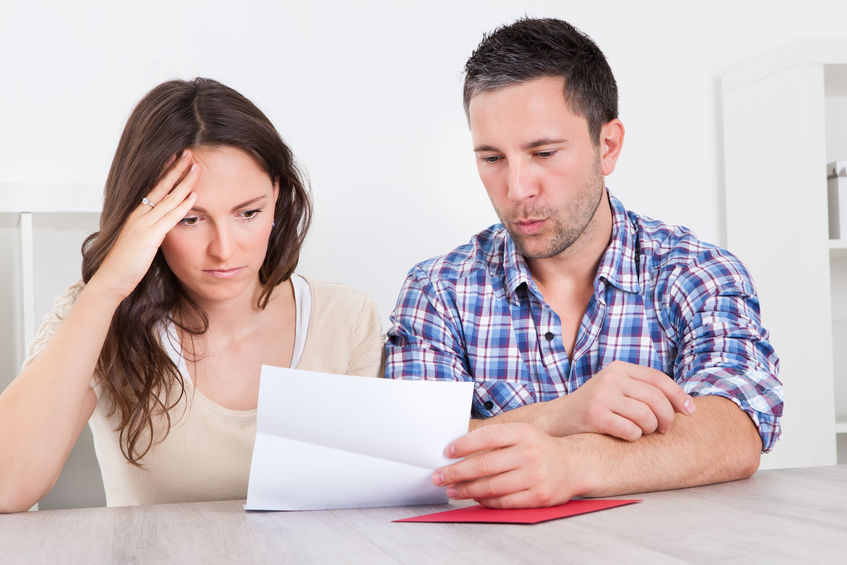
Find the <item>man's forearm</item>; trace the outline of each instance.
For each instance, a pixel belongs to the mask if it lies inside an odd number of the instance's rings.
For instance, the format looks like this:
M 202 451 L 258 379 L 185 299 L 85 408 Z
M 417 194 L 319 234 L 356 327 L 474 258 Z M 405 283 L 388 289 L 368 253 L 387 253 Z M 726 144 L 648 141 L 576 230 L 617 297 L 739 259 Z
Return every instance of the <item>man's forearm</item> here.
M 577 496 L 607 496 L 696 486 L 746 478 L 752 475 L 758 468 L 762 443 L 753 421 L 731 401 L 722 397 L 710 396 L 695 398 L 696 410 L 691 416 L 678 416 L 671 430 L 665 434 L 653 433 L 633 442 L 629 442 L 600 434 L 578 434 L 559 438 L 569 467 L 578 469 L 583 480 Z
M 556 404 L 560 404 L 566 397 L 561 397 L 551 401 L 532 403 L 497 415 L 486 419 L 479 419 L 475 418 L 470 420 L 468 431 L 472 431 L 486 425 L 508 423 L 528 423 L 533 425 L 548 434 L 554 436 L 567 435 L 554 424 L 556 420 L 551 417 L 552 411 L 557 409 Z

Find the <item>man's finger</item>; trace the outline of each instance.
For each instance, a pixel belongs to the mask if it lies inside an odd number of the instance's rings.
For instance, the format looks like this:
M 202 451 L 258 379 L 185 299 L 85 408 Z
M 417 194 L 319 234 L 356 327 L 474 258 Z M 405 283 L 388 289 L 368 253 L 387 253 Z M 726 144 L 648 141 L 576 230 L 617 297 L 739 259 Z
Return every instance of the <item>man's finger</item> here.
M 438 469 L 433 472 L 432 481 L 438 486 L 454 485 L 495 475 L 509 471 L 519 466 L 520 462 L 515 460 L 514 454 L 507 448 L 501 448 L 477 453 L 458 462 Z
M 493 498 L 505 496 L 522 491 L 533 486 L 526 480 L 526 474 L 517 469 L 467 482 L 450 485 L 447 491 L 451 498 L 459 500 L 464 499 Z
M 638 400 L 626 397 L 620 399 L 612 409 L 615 415 L 632 424 L 631 428 L 629 427 L 623 429 L 624 434 L 620 435 L 612 433 L 611 435 L 615 435 L 628 441 L 633 441 L 638 439 L 643 435 L 648 435 L 656 431 L 660 422 L 650 406 Z M 622 425 L 615 422 L 619 427 L 623 428 Z
M 657 430 L 664 434 L 672 427 L 675 416 L 675 410 L 669 398 L 665 395 L 664 391 L 653 385 L 637 379 L 629 379 L 622 391 L 626 399 L 639 403 L 643 406 L 643 410 L 649 411 L 656 424 L 651 423 L 649 418 L 640 417 L 636 423 L 652 425 L 652 429 L 648 431 L 643 427 L 645 435 Z M 637 418 L 641 412 L 639 408 L 627 405 L 625 409 L 633 416 Z M 616 410 L 619 414 L 625 415 L 621 412 Z
M 551 505 L 540 502 L 540 497 L 530 489 L 524 490 L 497 497 L 477 498 L 474 499 L 477 503 L 485 507 L 505 509 L 510 508 L 534 508 Z M 557 501 L 556 504 L 562 504 L 567 501 Z
M 631 377 L 652 385 L 660 389 L 665 395 L 671 403 L 675 411 L 683 414 L 690 415 L 695 409 L 692 398 L 671 378 L 660 371 L 647 367 L 631 364 L 626 364 L 626 371 Z
M 445 449 L 444 453 L 447 457 L 455 459 L 464 457 L 478 452 L 510 446 L 518 442 L 526 432 L 525 427 L 530 424 L 518 423 L 510 423 L 506 424 L 494 424 L 480 427 L 451 442 Z

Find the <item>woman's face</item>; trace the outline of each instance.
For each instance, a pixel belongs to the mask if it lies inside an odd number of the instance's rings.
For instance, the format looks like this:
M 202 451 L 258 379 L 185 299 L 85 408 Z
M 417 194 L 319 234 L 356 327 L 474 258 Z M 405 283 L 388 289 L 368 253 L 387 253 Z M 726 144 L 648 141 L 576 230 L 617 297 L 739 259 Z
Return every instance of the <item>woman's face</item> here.
M 258 272 L 265 258 L 272 226 L 278 188 L 252 157 L 242 150 L 227 146 L 207 147 L 192 148 L 193 158 L 199 168 L 199 176 L 193 188 L 197 195 L 194 207 L 166 236 L 161 246 L 165 260 L 191 297 L 200 304 L 231 300 L 249 294 L 248 300 L 254 300 L 259 281 Z

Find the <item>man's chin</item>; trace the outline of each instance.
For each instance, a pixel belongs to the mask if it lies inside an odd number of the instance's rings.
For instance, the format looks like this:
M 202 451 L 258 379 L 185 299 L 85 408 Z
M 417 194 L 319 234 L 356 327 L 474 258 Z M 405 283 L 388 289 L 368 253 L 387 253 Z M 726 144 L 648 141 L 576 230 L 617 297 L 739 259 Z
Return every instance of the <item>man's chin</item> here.
M 528 259 L 535 259 L 546 258 L 553 255 L 549 254 L 550 248 L 549 242 L 542 235 L 536 235 L 528 236 L 524 234 L 516 234 L 513 230 L 509 230 L 510 235 L 519 254 Z

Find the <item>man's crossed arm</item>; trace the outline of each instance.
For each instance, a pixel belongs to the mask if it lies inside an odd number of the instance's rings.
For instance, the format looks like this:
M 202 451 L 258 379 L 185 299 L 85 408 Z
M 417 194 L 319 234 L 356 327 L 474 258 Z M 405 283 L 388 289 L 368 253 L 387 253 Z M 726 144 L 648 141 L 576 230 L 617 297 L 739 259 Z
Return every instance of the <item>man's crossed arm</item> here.
M 450 498 L 472 499 L 491 507 L 534 507 L 563 503 L 575 496 L 603 496 L 695 486 L 750 477 L 758 468 L 762 442 L 753 420 L 730 400 L 718 396 L 691 398 L 672 380 L 657 370 L 615 361 L 570 395 L 548 402 L 525 406 L 484 421 L 471 420 L 471 432 L 451 443 L 445 450 L 448 457 L 464 460 L 434 471 L 433 483 L 446 487 Z

